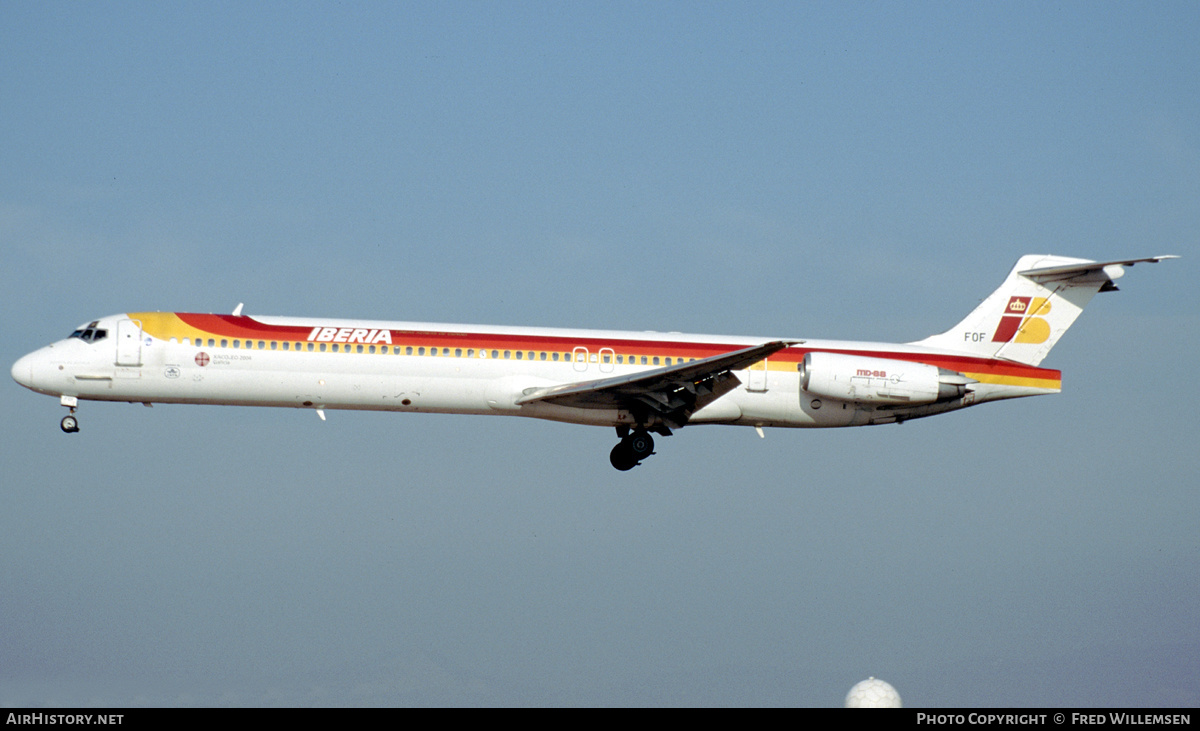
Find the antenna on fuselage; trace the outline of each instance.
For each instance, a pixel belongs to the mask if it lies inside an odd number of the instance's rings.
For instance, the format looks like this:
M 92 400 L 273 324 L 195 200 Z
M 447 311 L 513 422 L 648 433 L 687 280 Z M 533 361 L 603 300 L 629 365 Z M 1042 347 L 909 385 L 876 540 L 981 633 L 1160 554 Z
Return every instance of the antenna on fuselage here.
M 239 303 L 233 311 L 232 314 L 234 316 L 240 316 L 244 305 L 244 303 Z

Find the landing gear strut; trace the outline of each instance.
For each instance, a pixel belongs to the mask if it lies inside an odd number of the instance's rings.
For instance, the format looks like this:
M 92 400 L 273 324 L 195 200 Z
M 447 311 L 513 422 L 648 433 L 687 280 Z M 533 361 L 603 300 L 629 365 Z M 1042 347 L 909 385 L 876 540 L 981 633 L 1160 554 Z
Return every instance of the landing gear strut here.
M 68 433 L 75 433 L 79 431 L 78 419 L 74 416 L 78 402 L 77 397 L 64 394 L 60 396 L 60 404 L 69 409 L 69 414 L 61 420 L 60 425 L 63 432 Z
M 642 460 L 654 454 L 654 440 L 648 432 L 640 429 L 622 436 L 621 440 L 610 452 L 610 463 L 617 469 L 621 471 L 627 471 L 640 464 Z

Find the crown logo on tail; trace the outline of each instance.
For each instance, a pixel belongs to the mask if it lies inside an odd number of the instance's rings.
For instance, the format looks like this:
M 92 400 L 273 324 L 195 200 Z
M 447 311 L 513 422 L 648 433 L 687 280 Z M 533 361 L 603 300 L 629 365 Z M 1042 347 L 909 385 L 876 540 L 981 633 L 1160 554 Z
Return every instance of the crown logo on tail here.
M 1024 317 L 1024 313 L 1031 312 L 1037 315 L 1044 315 L 1050 312 L 1050 302 L 1044 298 L 1037 298 L 1013 296 L 1009 300 L 992 339 L 993 342 L 1013 342 L 1031 344 L 1043 343 L 1049 338 L 1051 330 L 1048 321 L 1038 316 Z

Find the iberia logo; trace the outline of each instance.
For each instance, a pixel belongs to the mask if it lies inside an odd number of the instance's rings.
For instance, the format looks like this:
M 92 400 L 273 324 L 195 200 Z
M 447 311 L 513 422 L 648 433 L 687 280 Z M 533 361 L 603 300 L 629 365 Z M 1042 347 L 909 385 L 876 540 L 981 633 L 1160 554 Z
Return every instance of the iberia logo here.
M 1050 335 L 1050 325 L 1041 315 L 1049 314 L 1051 307 L 1050 302 L 1044 298 L 1037 298 L 1013 296 L 1008 302 L 992 340 L 994 342 L 1011 342 L 1035 344 L 1046 342 Z

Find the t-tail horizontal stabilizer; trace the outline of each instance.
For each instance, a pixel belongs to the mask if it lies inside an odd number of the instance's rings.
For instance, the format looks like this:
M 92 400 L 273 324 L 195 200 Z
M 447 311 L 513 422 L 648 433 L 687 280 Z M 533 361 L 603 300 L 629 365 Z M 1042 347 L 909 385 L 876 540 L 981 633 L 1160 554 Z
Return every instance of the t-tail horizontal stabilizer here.
M 1098 291 L 1116 291 L 1113 281 L 1124 275 L 1123 267 L 1145 262 L 1155 262 L 1179 257 L 1170 255 L 1103 262 L 1048 255 L 1027 255 L 1020 258 L 1001 286 L 955 327 L 914 344 L 942 350 L 957 351 L 990 358 L 1001 358 L 1038 366 L 1062 335 L 1070 327 L 1086 305 Z

